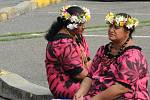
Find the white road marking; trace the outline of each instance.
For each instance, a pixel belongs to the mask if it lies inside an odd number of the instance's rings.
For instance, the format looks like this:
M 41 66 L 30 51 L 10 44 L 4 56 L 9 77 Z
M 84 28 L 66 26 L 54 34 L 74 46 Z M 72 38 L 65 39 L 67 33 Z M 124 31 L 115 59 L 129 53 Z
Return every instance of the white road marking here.
M 55 14 L 60 14 L 57 12 L 51 12 L 47 11 L 49 12 L 45 11 L 38 11 L 33 13 L 37 14 L 35 13 L 41 13 L 42 15 L 42 13 Z M 150 14 L 150 13 L 132 13 L 132 15 L 140 15 L 145 16 L 143 15 L 149 16 Z M 93 13 L 91 11 L 91 14 L 96 15 L 106 15 L 107 13 L 108 12 L 101 13 L 97 12 Z
M 95 35 L 83 35 L 86 37 L 107 37 L 107 35 L 99 35 L 93 34 Z M 132 37 L 141 38 L 150 38 L 150 36 L 134 36 Z
M 99 35 L 95 34 L 91 35 L 92 34 L 87 34 L 82 36 L 89 37 L 106 37 L 107 38 L 109 36 L 105 35 Z M 140 36 L 136 35 L 138 36 L 134 36 L 132 37 L 139 38 L 150 38 L 150 36 L 145 36 L 147 35 L 143 36 L 145 35 L 141 36 Z M 35 36 L 42 36 L 44 34 L 37 34 L 33 33 L 35 34 L 30 34 L 30 35 Z M 29 35 L 28 35 L 28 36 L 29 36 Z

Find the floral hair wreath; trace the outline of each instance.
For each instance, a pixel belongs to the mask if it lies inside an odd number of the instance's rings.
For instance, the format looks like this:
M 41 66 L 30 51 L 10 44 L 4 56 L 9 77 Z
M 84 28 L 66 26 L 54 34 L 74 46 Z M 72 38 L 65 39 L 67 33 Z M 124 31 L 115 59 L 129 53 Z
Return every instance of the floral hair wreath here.
M 75 5 L 70 6 L 72 5 L 67 5 L 69 6 L 65 6 L 61 9 L 60 10 L 60 16 L 64 18 L 66 19 L 64 20 L 69 20 L 73 23 L 68 24 L 67 27 L 67 28 L 72 30 L 73 29 L 77 28 L 77 26 L 78 24 L 88 22 L 91 18 L 89 9 L 88 9 L 84 7 L 80 7 L 84 10 L 84 14 L 82 15 L 70 15 L 67 11 L 67 9 L 73 6 L 77 6 Z
M 106 15 L 105 19 L 107 24 L 113 24 L 117 26 L 121 26 L 119 27 L 125 26 L 129 29 L 133 29 L 132 28 L 137 26 L 139 23 L 138 19 L 134 18 L 135 17 L 131 17 L 125 18 L 124 16 L 113 14 L 115 13 L 110 12 Z

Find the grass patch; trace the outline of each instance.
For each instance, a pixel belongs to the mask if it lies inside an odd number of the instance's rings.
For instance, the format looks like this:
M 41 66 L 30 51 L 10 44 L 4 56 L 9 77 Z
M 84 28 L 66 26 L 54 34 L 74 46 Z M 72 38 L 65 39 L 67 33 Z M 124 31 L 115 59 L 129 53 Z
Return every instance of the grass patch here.
M 23 39 L 28 39 L 37 38 L 44 37 L 40 35 L 38 36 L 29 36 L 17 37 L 9 38 L 11 37 L 1 38 L 0 39 L 1 42 L 8 41 L 18 40 Z
M 28 32 L 26 33 L 14 33 L 4 34 L 0 34 L 0 37 L 4 37 L 17 36 L 29 35 L 34 34 L 44 34 L 46 32 L 29 32 L 31 33 Z
M 140 21 L 140 23 L 150 23 L 150 20 L 143 20 L 145 21 Z
M 14 33 L 4 34 L 0 34 L 0 41 L 10 41 L 22 39 L 29 39 L 43 37 L 46 32 L 47 34 L 47 31 L 43 31 L 45 32 L 30 32 L 24 33 L 26 32 L 22 33 Z M 86 33 L 87 32 L 98 31 L 106 31 L 107 29 L 107 25 L 100 25 L 102 26 L 96 25 L 98 26 L 90 26 L 85 28 Z M 142 20 L 137 28 L 138 29 L 145 26 L 150 26 L 150 20 L 144 20 L 143 22 Z

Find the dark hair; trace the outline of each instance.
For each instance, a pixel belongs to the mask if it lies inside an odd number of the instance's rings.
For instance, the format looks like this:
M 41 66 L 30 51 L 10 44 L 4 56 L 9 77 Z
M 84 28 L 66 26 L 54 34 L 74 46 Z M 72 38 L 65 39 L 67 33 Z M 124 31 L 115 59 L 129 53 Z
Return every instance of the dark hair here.
M 131 29 L 128 29 L 124 24 L 124 27 L 125 31 L 129 31 L 130 33 L 129 34 L 129 38 L 132 38 L 132 34 L 135 30 L 135 29 L 134 25 Z M 115 15 L 120 15 L 125 17 L 126 18 L 130 18 L 132 17 L 128 14 L 124 13 L 119 13 Z
M 45 39 L 49 41 L 51 39 L 64 27 L 68 27 L 66 26 L 70 23 L 73 23 L 69 20 L 67 20 L 64 18 L 59 16 L 58 18 L 57 16 L 57 21 L 54 21 L 50 28 L 45 36 Z M 84 14 L 84 12 L 82 8 L 78 6 L 72 6 L 68 8 L 67 11 L 70 15 L 80 15 Z

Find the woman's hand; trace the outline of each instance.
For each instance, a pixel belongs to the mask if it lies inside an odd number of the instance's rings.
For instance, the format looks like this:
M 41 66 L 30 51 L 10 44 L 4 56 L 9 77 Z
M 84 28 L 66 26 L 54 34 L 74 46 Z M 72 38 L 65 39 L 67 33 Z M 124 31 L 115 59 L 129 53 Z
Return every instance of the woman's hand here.
M 76 92 L 73 98 L 73 100 L 83 100 L 83 95 L 81 91 L 80 90 Z
M 92 60 L 88 61 L 83 65 L 89 72 L 91 65 L 92 61 L 90 61 Z
M 117 84 L 113 85 L 105 90 L 99 94 L 91 98 L 91 100 L 114 100 L 115 99 L 124 93 L 128 92 L 129 90 L 130 89 L 126 88 L 120 84 L 116 83 Z
M 91 86 L 92 82 L 92 80 L 90 78 L 86 77 L 85 77 L 80 86 L 80 88 L 75 94 L 73 100 L 83 100 L 83 96 L 87 94 Z
M 87 62 L 87 68 L 89 69 L 91 67 L 92 61 L 91 60 Z

